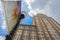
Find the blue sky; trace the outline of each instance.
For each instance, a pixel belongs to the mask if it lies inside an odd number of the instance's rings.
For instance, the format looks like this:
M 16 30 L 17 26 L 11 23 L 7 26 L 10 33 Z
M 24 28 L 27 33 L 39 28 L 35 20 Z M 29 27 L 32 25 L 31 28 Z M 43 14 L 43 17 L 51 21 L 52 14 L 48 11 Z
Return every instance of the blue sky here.
M 0 36 L 5 36 L 7 33 L 7 31 L 5 27 L 6 27 L 5 23 L 4 20 L 5 22 L 4 17 L 2 11 L 0 9 Z
M 32 25 L 32 20 L 33 18 L 28 14 L 30 10 L 29 9 L 27 3 L 26 4 L 23 0 L 21 3 L 21 11 L 25 11 L 26 13 L 26 14 L 25 18 L 21 20 L 20 24 L 27 24 Z
M 30 10 L 28 14 L 33 17 L 35 15 L 39 13 L 40 13 L 44 14 L 53 18 L 59 23 L 60 23 L 60 0 L 22 0 L 25 1 L 27 3 L 28 7 Z
M 4 14 L 3 9 L 1 2 L 0 0 L 0 36 L 5 36 L 7 33 L 6 26 L 7 28 L 4 16 L 3 12 Z

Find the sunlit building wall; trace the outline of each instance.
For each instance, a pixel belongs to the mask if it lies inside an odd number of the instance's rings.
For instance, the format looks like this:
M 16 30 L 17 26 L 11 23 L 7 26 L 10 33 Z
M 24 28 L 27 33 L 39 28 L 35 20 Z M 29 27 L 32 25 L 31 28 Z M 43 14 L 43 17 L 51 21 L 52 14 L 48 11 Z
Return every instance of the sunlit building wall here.
M 41 40 L 43 39 L 43 40 L 59 40 L 60 39 L 60 25 L 52 17 L 48 17 L 48 16 L 42 14 L 38 14 L 38 15 L 34 16 L 34 19 L 33 19 L 33 25 L 36 25 L 37 26 L 37 30 L 39 35 L 37 36 L 42 39 Z M 40 40 L 40 39 L 39 40 Z

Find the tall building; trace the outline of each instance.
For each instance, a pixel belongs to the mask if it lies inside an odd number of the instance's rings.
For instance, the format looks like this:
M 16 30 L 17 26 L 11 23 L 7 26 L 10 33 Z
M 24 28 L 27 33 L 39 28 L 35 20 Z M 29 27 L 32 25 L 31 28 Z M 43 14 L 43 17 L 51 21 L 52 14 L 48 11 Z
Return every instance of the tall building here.
M 60 40 L 60 27 L 58 23 L 51 17 L 46 17 L 48 16 L 41 14 L 36 15 L 38 16 L 34 16 L 33 22 L 34 23 L 32 24 L 37 26 L 38 33 L 39 35 L 37 36 L 41 39 L 38 40 Z
M 20 24 L 19 26 L 18 24 L 18 27 L 14 34 L 12 38 L 12 40 L 35 40 L 36 38 L 36 32 L 35 34 L 36 30 L 35 26 L 31 25 Z M 34 37 L 35 37 L 35 38 L 34 39 Z
M 52 18 L 42 14 L 37 14 L 39 15 L 34 16 L 33 21 L 33 25 L 20 24 L 18 25 L 13 35 L 10 39 L 13 40 L 60 40 L 60 27 L 58 23 Z

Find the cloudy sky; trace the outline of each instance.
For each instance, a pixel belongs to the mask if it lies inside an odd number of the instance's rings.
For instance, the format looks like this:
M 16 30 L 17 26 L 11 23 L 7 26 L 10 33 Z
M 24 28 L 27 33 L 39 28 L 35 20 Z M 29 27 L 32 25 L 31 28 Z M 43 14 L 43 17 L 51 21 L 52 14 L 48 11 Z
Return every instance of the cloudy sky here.
M 22 4 L 21 4 L 21 11 L 26 11 L 26 14 L 27 14 L 26 17 L 24 19 L 22 19 L 21 24 L 32 24 L 33 16 L 40 12 L 40 13 L 42 13 L 46 15 L 54 18 L 59 23 L 60 23 L 60 0 L 22 0 Z M 8 34 L 6 33 L 7 32 L 6 29 L 5 29 L 6 27 L 4 27 L 5 25 L 2 24 L 5 24 L 5 21 L 3 21 L 4 18 L 2 17 L 4 15 L 1 13 L 1 11 L 0 11 L 0 35 L 3 35 L 3 36 L 5 35 Z M 3 10 L 1 9 L 2 6 L 1 6 L 1 2 L 0 2 L 0 10 Z M 2 36 L 0 37 L 1 40 L 4 38 Z M 1 24 L 1 23 L 3 23 Z M 3 22 L 2 22 L 3 21 Z M 2 38 L 2 39 L 1 38 Z
M 4 14 L 3 10 L 2 3 L 0 0 L 0 36 L 5 36 L 7 33 L 6 26 L 7 28 L 5 19 L 4 16 L 3 12 Z
M 60 22 L 60 0 L 23 0 L 27 5 L 28 9 L 30 10 L 28 14 L 32 17 L 38 13 L 39 12 L 40 12 L 48 16 L 53 17 L 59 24 Z M 24 5 L 24 7 L 25 7 L 25 6 Z M 26 8 L 26 10 L 27 10 L 27 9 Z

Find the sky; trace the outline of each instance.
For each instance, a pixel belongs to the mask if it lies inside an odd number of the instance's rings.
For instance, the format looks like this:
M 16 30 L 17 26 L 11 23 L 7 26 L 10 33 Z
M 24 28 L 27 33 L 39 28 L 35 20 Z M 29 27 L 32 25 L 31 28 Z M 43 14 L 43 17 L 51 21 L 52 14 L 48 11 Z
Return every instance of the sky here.
M 0 40 L 5 40 L 5 36 L 7 33 L 6 26 L 7 28 L 6 23 L 3 12 L 2 4 L 1 0 L 0 1 Z
M 23 0 L 28 6 L 26 7 L 30 10 L 28 14 L 30 15 L 29 16 L 33 17 L 34 16 L 38 14 L 39 13 L 41 13 L 53 18 L 59 23 L 60 23 L 60 0 Z M 27 9 L 26 8 L 26 10 L 27 10 Z
M 7 33 L 6 26 L 7 28 L 5 21 L 3 14 L 3 13 L 0 12 L 0 36 L 5 36 Z
M 6 23 L 3 12 L 2 3 L 0 0 L 0 36 L 5 36 L 7 33 L 6 26 L 7 28 Z
M 54 18 L 57 22 L 60 23 L 60 0 L 22 0 L 22 4 L 21 4 L 21 11 L 25 11 L 26 12 L 26 17 L 24 19 L 22 19 L 20 24 L 29 24 L 29 25 L 32 25 L 33 16 L 37 15 L 38 13 L 41 13 L 51 17 Z M 3 36 L 6 35 L 7 33 L 5 34 L 6 31 L 6 24 L 5 24 L 5 20 L 3 20 L 4 18 L 2 12 L 1 12 L 2 9 L 1 9 L 1 4 L 0 4 L 0 35 L 2 35 Z M 1 3 L 1 2 L 0 2 Z M 3 26 L 2 26 L 3 25 Z M 5 26 L 5 27 L 4 27 Z
M 25 3 L 27 2 L 22 1 L 21 4 L 21 11 L 25 11 L 26 13 L 26 14 L 25 18 L 21 20 L 20 24 L 27 24 L 32 25 L 32 23 L 33 17 L 32 17 L 28 14 L 30 10 L 28 7 L 29 6 Z

